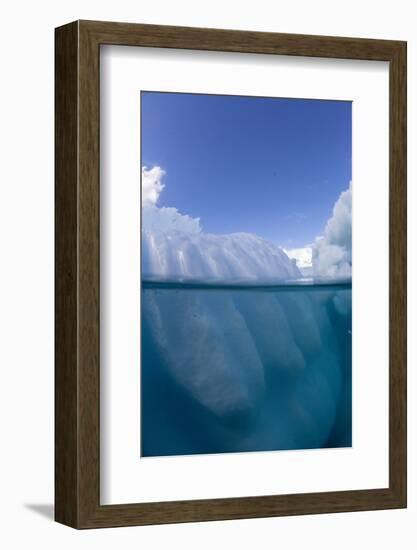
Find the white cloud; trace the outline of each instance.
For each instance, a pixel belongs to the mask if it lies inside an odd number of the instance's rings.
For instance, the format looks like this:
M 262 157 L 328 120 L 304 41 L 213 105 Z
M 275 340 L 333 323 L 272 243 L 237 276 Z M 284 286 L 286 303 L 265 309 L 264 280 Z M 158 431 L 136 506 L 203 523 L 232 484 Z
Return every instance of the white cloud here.
M 332 216 L 327 223 L 323 237 L 317 237 L 312 249 L 312 262 L 314 275 L 321 277 L 328 277 L 337 278 L 350 277 L 352 269 L 352 200 L 351 183 L 348 189 L 342 193 L 334 206 Z
M 155 166 L 150 169 L 149 170 L 145 165 L 142 169 L 142 205 L 145 206 L 152 205 L 156 205 L 159 197 L 165 186 L 162 182 L 162 179 L 165 174 L 164 170 L 159 166 Z
M 157 204 L 159 197 L 165 187 L 161 180 L 165 175 L 165 171 L 159 166 L 155 166 L 149 169 L 146 166 L 142 168 L 142 227 L 145 232 L 151 232 L 154 234 L 172 232 L 181 232 L 191 234 L 195 234 L 201 232 L 200 219 L 181 214 L 175 207 L 158 207 Z
M 301 248 L 292 249 L 288 250 L 284 248 L 284 250 L 290 259 L 295 259 L 296 263 L 299 268 L 310 268 L 312 265 L 312 248 L 311 244 Z

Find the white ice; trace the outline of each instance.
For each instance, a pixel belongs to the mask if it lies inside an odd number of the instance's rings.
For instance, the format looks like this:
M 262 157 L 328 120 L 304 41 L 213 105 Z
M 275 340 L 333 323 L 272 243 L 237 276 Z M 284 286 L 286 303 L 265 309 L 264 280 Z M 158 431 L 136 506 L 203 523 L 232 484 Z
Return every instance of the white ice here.
M 164 173 L 158 166 L 151 169 L 144 168 L 142 172 L 142 274 L 144 278 L 149 277 L 169 279 L 213 279 L 225 281 L 230 280 L 284 280 L 301 278 L 301 273 L 294 262 L 290 259 L 281 248 L 254 234 L 239 232 L 223 235 L 206 233 L 202 230 L 199 219 L 180 213 L 175 207 L 159 207 L 157 203 L 164 186 L 162 180 Z

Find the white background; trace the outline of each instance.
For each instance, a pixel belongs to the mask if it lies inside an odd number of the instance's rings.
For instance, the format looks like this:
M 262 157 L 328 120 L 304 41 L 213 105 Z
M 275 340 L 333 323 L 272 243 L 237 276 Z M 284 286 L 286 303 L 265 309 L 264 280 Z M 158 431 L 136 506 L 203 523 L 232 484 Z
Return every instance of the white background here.
M 158 1 L 138 3 L 126 0 L 111 1 L 21 2 L 2 4 L 0 133 L 2 146 L 0 216 L 1 253 L 0 316 L 0 364 L 4 375 L 0 386 L 1 452 L 0 456 L 1 518 L 0 543 L 6 548 L 115 548 L 188 548 L 237 547 L 244 548 L 290 546 L 295 549 L 308 547 L 325 549 L 362 547 L 415 549 L 417 537 L 417 378 L 415 370 L 417 363 L 417 292 L 417 209 L 416 172 L 417 20 L 412 1 L 357 1 L 344 2 L 299 0 L 294 3 L 259 0 L 255 3 L 215 1 L 208 2 Z M 405 510 L 211 523 L 77 532 L 51 522 L 53 495 L 53 69 L 53 27 L 78 18 L 201 26 L 398 39 L 409 41 L 409 270 L 409 484 L 409 509 Z M 378 269 L 378 260 L 375 256 L 375 273 Z
M 388 65 L 382 62 L 312 59 L 238 54 L 185 52 L 115 46 L 103 48 L 101 54 L 101 178 L 100 182 L 101 262 L 101 350 L 101 503 L 106 504 L 171 500 L 236 497 L 323 491 L 383 488 L 388 486 L 388 145 Z M 352 100 L 353 160 L 353 448 L 284 452 L 260 452 L 139 459 L 140 446 L 140 344 L 140 285 L 140 184 L 139 132 L 140 124 L 139 93 L 140 89 L 215 93 Z M 379 275 L 374 277 L 374 254 L 379 260 Z M 378 195 L 378 209 L 372 208 Z M 372 225 L 368 221 L 372 209 Z

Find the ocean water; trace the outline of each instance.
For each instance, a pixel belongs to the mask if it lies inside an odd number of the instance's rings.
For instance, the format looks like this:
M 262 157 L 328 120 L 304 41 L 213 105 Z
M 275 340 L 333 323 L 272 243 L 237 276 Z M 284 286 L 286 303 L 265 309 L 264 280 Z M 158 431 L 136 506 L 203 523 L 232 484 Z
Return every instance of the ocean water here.
M 347 447 L 352 444 L 352 306 L 350 281 L 331 284 L 309 281 L 292 284 L 218 284 L 142 281 L 141 425 L 141 457 Z

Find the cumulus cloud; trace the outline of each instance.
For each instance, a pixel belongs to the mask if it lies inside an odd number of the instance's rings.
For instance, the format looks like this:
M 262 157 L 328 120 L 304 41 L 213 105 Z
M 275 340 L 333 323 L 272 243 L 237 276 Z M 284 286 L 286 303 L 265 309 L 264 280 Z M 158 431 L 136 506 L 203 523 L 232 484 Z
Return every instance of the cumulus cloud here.
M 155 166 L 151 168 L 142 167 L 142 228 L 144 232 L 150 232 L 153 234 L 173 232 L 181 232 L 191 234 L 195 234 L 201 232 L 200 219 L 181 214 L 175 207 L 158 207 L 157 204 L 159 197 L 165 187 L 161 180 L 165 175 L 165 171 L 159 166 Z
M 284 249 L 284 250 L 290 259 L 295 259 L 296 263 L 299 268 L 311 268 L 312 264 L 312 248 L 311 244 L 301 248 L 289 249 Z
M 323 236 L 317 238 L 312 248 L 312 258 L 313 274 L 320 277 L 342 278 L 351 276 L 352 268 L 352 193 L 350 184 L 348 189 L 342 193 L 334 206 L 332 216 L 327 223 Z
M 162 179 L 165 174 L 164 170 L 160 166 L 155 166 L 149 169 L 145 165 L 142 169 L 142 206 L 156 205 L 159 197 L 165 186 L 162 182 Z

